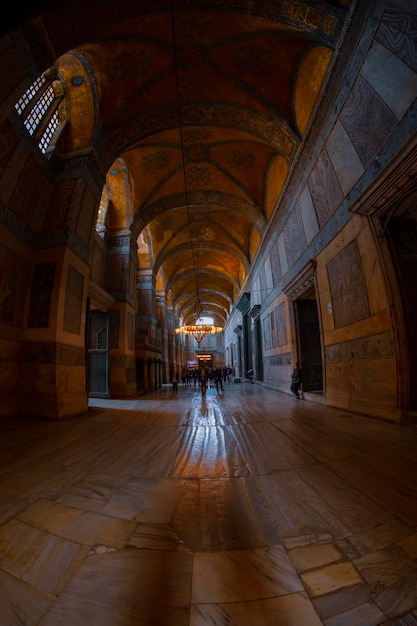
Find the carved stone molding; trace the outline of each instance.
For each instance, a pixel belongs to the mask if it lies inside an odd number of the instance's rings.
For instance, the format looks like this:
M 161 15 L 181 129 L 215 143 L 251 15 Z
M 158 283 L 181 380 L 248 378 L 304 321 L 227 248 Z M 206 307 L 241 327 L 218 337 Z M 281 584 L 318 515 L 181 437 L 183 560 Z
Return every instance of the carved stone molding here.
M 372 183 L 368 189 L 350 208 L 352 212 L 370 217 L 380 218 L 388 213 L 392 214 L 405 197 L 413 190 L 417 188 L 417 134 L 404 149 L 398 157 L 394 159 L 379 177 Z
M 110 294 L 101 287 L 96 283 L 90 280 L 88 288 L 88 295 L 90 298 L 93 305 L 102 311 L 106 311 L 110 309 L 113 304 L 116 300 L 116 298 Z
M 311 260 L 301 271 L 283 290 L 285 294 L 290 300 L 294 300 L 309 290 L 314 286 L 314 280 L 316 269 L 317 264 L 315 260 Z
M 260 305 L 258 304 L 252 307 L 249 312 L 250 317 L 255 320 L 259 318 L 260 316 Z

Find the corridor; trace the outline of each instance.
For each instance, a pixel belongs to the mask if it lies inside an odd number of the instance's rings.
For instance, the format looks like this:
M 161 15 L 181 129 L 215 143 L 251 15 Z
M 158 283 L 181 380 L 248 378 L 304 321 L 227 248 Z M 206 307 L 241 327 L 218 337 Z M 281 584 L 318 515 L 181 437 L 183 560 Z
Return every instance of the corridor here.
M 411 626 L 417 622 L 417 428 L 350 414 L 252 384 L 225 382 L 223 392 L 209 388 L 204 399 L 196 388 L 180 386 L 175 396 L 170 385 L 140 398 L 117 400 L 91 399 L 88 412 L 63 421 L 3 417 L 0 423 L 1 486 L 0 519 L 0 626 L 299 626 Z

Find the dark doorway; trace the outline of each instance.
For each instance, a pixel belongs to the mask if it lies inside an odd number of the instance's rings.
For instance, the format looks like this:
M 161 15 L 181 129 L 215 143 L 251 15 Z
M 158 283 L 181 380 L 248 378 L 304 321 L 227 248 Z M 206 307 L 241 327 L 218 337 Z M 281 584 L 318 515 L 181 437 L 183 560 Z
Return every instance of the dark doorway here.
M 323 378 L 321 348 L 320 331 L 317 304 L 315 299 L 306 297 L 295 301 L 295 312 L 298 336 L 299 352 L 299 361 L 303 372 L 302 379 L 302 389 L 306 392 L 314 392 L 318 393 L 323 391 Z
M 263 351 L 262 330 L 260 318 L 255 320 L 255 326 L 256 348 L 256 380 L 263 381 L 264 376 L 263 365 Z
M 108 313 L 104 312 L 90 311 L 88 316 L 87 335 L 87 392 L 89 396 L 109 397 L 109 318 Z
M 387 239 L 392 252 L 395 267 L 404 310 L 405 334 L 407 338 L 408 350 L 408 365 L 407 370 L 412 377 L 409 386 L 409 396 L 406 408 L 410 410 L 417 410 L 417 386 L 414 381 L 413 376 L 417 366 L 417 326 L 416 321 L 417 315 L 417 223 L 413 218 L 399 217 L 394 217 L 389 222 L 387 230 Z

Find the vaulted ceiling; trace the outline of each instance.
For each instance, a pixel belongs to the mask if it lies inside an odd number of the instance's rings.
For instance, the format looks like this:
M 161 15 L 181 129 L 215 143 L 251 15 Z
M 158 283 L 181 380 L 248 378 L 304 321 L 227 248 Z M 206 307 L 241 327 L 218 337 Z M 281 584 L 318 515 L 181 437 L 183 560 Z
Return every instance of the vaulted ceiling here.
M 70 0 L 61 6 L 48 3 L 32 25 L 47 32 L 60 75 L 66 86 L 69 96 L 68 125 L 59 143 L 60 155 L 80 153 L 93 148 L 107 175 L 102 205 L 108 231 L 116 233 L 131 230 L 138 241 L 138 258 L 141 269 L 154 268 L 158 292 L 165 293 L 167 301 L 188 324 L 199 315 L 212 316 L 216 323 L 223 325 L 246 280 L 261 241 L 276 208 L 289 173 L 305 135 L 349 13 L 350 1 L 286 0 L 136 1 L 102 2 Z

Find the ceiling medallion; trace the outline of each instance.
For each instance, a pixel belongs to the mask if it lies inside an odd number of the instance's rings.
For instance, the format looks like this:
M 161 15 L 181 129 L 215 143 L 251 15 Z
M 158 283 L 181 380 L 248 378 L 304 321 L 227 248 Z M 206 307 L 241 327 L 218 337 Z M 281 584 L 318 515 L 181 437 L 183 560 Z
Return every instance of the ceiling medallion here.
M 206 161 L 210 158 L 209 157 L 210 150 L 209 146 L 204 146 L 200 144 L 195 144 L 184 148 L 185 156 L 186 162 L 196 162 L 194 163 Z
M 77 87 L 83 85 L 84 81 L 84 79 L 82 76 L 76 75 L 71 78 L 71 83 L 72 85 Z
M 208 52 L 205 47 L 195 43 L 190 43 L 182 46 L 177 52 L 177 64 L 184 69 L 192 70 L 193 69 L 200 69 L 207 65 L 208 56 Z

